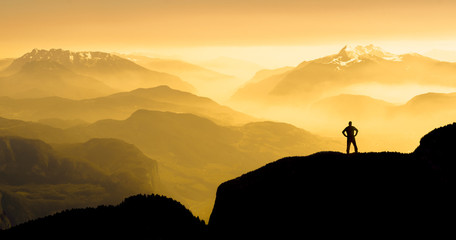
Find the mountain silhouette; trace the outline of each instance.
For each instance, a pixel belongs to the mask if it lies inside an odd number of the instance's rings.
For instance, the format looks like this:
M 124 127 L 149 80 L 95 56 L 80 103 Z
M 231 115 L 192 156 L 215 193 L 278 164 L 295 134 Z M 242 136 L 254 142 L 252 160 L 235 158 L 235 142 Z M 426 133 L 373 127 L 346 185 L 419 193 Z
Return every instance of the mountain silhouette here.
M 455 142 L 454 137 L 456 133 L 456 123 L 454 123 L 449 125 L 435 129 L 421 139 L 418 148 L 413 153 L 419 161 L 425 163 L 430 172 L 433 181 L 437 184 L 443 184 L 443 187 L 453 188 L 456 183 L 455 170 L 456 172 L 456 164 L 454 160 L 454 144 Z
M 134 146 L 119 140 L 111 139 L 93 139 L 87 142 L 78 144 L 64 144 L 53 147 L 40 140 L 16 137 L 0 136 L 0 227 L 5 228 L 10 227 L 31 219 L 48 215 L 54 212 L 74 207 L 94 206 L 100 204 L 111 204 L 133 194 L 157 192 L 159 185 L 157 162 L 145 156 Z
M 216 200 L 209 224 L 210 230 L 220 239 L 240 238 L 287 237 L 305 236 L 322 238 L 350 236 L 352 238 L 364 238 L 395 235 L 396 236 L 436 236 L 452 229 L 452 224 L 449 220 L 454 214 L 454 197 L 451 189 L 455 188 L 454 138 L 456 131 L 456 123 L 432 131 L 423 137 L 418 148 L 413 153 L 405 154 L 388 152 L 347 155 L 336 152 L 322 152 L 305 157 L 289 157 L 277 161 L 222 184 L 218 187 Z
M 68 132 L 60 128 L 53 127 L 48 125 L 34 122 L 24 121 L 4 118 L 0 117 L 0 136 L 17 136 L 25 138 L 35 139 L 39 139 L 45 142 L 52 143 L 68 143 L 81 142 L 88 139 L 86 139 Z
M 120 204 L 113 206 L 102 205 L 95 208 L 83 208 L 67 210 L 56 214 L 25 223 L 5 231 L 0 231 L 0 236 L 20 238 L 27 237 L 45 237 L 48 239 L 60 239 L 66 236 L 86 238 L 93 238 L 97 237 L 108 238 L 136 238 L 159 239 L 207 239 L 208 235 L 205 223 L 195 216 L 181 204 L 174 200 L 163 196 L 155 195 L 136 195 L 124 199 Z
M 167 86 L 160 86 L 152 88 L 142 88 L 127 92 L 121 92 L 102 97 L 80 100 L 76 100 L 54 97 L 22 99 L 14 99 L 5 97 L 1 98 L 0 105 L 0 116 L 7 118 L 12 118 L 30 121 L 36 121 L 46 119 L 83 120 L 83 121 L 92 122 L 104 119 L 125 119 L 137 110 L 142 109 L 164 111 L 193 113 L 208 118 L 225 125 L 239 124 L 243 124 L 256 120 L 254 118 L 217 103 L 208 98 L 200 97 L 190 93 L 173 89 Z
M 189 84 L 184 82 L 176 76 L 164 73 L 152 71 L 138 65 L 133 62 L 110 53 L 96 52 L 73 52 L 66 50 L 59 49 L 41 50 L 35 49 L 21 57 L 14 60 L 9 67 L 5 69 L 1 75 L 11 75 L 18 72 L 25 65 L 32 62 L 50 62 L 59 64 L 76 74 L 87 76 L 96 79 L 117 90 L 129 91 L 137 88 L 146 87 L 153 87 L 161 85 L 168 85 L 174 88 L 186 91 L 194 91 L 193 87 Z M 46 72 L 46 68 L 41 71 Z

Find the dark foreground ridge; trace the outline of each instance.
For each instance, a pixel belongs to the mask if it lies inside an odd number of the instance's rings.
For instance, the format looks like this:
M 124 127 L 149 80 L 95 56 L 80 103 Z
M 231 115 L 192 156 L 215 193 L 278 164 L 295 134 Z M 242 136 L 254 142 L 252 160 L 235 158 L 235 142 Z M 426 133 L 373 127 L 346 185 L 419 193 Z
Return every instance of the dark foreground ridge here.
M 456 199 L 454 195 L 456 184 L 456 123 L 432 131 L 422 138 L 419 147 L 411 154 L 385 152 L 381 153 L 364 153 L 349 155 L 336 152 L 321 152 L 305 157 L 289 157 L 277 161 L 224 183 L 219 186 L 213 211 L 207 226 L 179 203 L 166 197 L 137 195 L 126 199 L 119 206 L 102 206 L 97 208 L 77 209 L 66 211 L 44 218 L 28 222 L 4 231 L 0 231 L 0 235 L 22 236 L 27 235 L 55 238 L 75 237 L 123 237 L 149 239 L 264 239 L 338 238 L 347 237 L 359 239 L 370 239 L 374 237 L 408 237 L 425 236 L 434 238 L 453 230 Z
M 455 198 L 456 123 L 435 130 L 423 137 L 418 148 L 411 154 L 385 152 L 381 153 L 367 153 L 350 155 L 334 152 L 322 152 L 306 157 L 290 157 L 279 160 L 235 179 L 224 183 L 219 186 L 213 211 L 209 221 L 209 230 L 219 238 L 259 238 L 277 236 L 282 238 L 302 236 L 323 238 L 330 237 L 355 237 L 367 239 L 378 236 L 414 236 L 431 233 L 434 235 L 453 228 Z
M 207 234 L 207 227 L 204 222 L 192 215 L 192 213 L 177 201 L 163 196 L 155 195 L 136 195 L 126 199 L 117 206 L 100 206 L 96 208 L 74 209 L 61 212 L 54 215 L 24 223 L 7 230 L 0 231 L 0 236 L 23 237 L 43 237 L 46 239 L 63 239 L 70 238 L 93 239 L 97 238 L 102 239 L 117 239 L 121 238 L 128 239 L 204 239 Z

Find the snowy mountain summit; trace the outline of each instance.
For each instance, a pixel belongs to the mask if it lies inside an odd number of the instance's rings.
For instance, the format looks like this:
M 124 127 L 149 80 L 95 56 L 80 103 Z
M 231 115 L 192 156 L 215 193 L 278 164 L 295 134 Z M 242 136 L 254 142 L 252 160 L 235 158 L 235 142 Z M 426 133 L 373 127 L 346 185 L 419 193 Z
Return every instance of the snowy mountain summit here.
M 134 70 L 144 71 L 145 69 L 130 61 L 110 53 L 90 51 L 75 52 L 61 49 L 52 49 L 48 50 L 38 49 L 33 49 L 32 51 L 25 54 L 21 57 L 14 60 L 14 61 L 9 67 L 8 72 L 16 72 L 28 63 L 44 62 L 55 63 L 75 72 L 82 73 L 85 75 L 91 75 L 87 72 L 93 73 L 93 71 L 105 73 L 116 73 L 122 70 L 129 70 L 136 71 Z
M 364 46 L 353 46 L 347 45 L 340 50 L 338 54 L 333 55 L 328 59 L 324 57 L 326 63 L 331 64 L 336 64 L 340 66 L 345 66 L 349 65 L 353 63 L 359 63 L 368 60 L 377 62 L 382 60 L 393 61 L 400 61 L 402 60 L 400 56 L 385 51 L 379 47 L 375 46 L 371 44 Z
M 107 62 L 108 61 L 118 60 L 120 58 L 110 53 L 96 52 L 74 52 L 66 50 L 58 49 L 42 50 L 34 49 L 20 58 L 24 61 L 41 61 L 50 60 L 62 64 L 62 65 L 75 64 L 91 65 L 101 61 Z

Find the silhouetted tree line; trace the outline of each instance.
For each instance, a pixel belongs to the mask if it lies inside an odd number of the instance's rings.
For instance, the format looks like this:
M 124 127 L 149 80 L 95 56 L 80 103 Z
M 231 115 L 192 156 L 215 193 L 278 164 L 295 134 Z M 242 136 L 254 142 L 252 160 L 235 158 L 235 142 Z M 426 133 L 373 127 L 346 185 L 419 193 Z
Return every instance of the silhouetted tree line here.
M 79 237 L 88 238 L 101 237 L 105 239 L 108 237 L 119 237 L 147 239 L 203 239 L 207 238 L 207 227 L 205 222 L 196 217 L 187 209 L 181 204 L 173 199 L 157 195 L 136 195 L 126 199 L 117 206 L 106 206 L 104 205 L 93 208 L 76 209 L 66 210 L 47 217 L 41 218 L 24 223 L 7 230 L 0 231 L 0 237 L 41 237 L 57 239 Z

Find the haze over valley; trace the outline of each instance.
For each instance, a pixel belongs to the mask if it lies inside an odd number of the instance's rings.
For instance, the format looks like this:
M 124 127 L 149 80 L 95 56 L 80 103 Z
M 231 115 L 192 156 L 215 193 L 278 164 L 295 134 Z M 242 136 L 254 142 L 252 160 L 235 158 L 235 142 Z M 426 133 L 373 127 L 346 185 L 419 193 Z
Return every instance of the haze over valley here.
M 362 131 L 358 140 L 362 151 L 410 151 L 414 149 L 421 136 L 435 126 L 445 124 L 456 117 L 454 93 L 427 93 L 418 95 L 404 103 L 390 102 L 387 93 L 378 99 L 366 95 L 350 94 L 365 86 L 376 84 L 382 90 L 415 85 L 423 88 L 435 86 L 450 89 L 455 87 L 452 80 L 455 67 L 453 63 L 437 61 L 417 54 L 395 55 L 373 45 L 344 47 L 336 54 L 304 62 L 295 67 L 261 70 L 244 84 L 235 78 L 182 61 L 152 59 L 136 56 L 136 62 L 103 52 L 75 52 L 57 49 L 32 51 L 12 61 L 1 73 L 4 92 L 0 104 L 2 136 L 15 136 L 41 140 L 57 149 L 68 151 L 76 144 L 89 145 L 102 158 L 111 158 L 101 153 L 120 147 L 109 145 L 108 139 L 118 139 L 138 148 L 142 153 L 156 161 L 155 172 L 146 174 L 153 176 L 153 181 L 137 179 L 145 187 L 135 192 L 151 191 L 168 195 L 182 202 L 203 219 L 208 219 L 218 184 L 284 156 L 305 155 L 324 150 L 342 151 L 344 147 L 340 131 L 347 120 L 353 120 Z M 231 90 L 232 96 L 221 104 L 206 97 L 191 92 L 207 92 L 209 84 L 201 90 L 197 87 L 209 82 L 221 90 L 233 85 L 232 81 L 237 81 L 238 89 Z M 132 81 L 138 88 L 129 83 L 124 86 L 100 79 L 132 79 L 141 77 L 145 80 Z M 97 196 L 97 202 L 72 202 L 69 206 L 103 203 Z M 104 140 L 105 151 L 92 144 Z M 30 194 L 36 194 L 23 182 L 23 189 Z M 150 81 L 142 74 L 147 74 L 158 80 Z M 43 81 L 49 81 L 54 89 L 50 89 Z M 14 187 L 7 193 L 16 196 Z M 104 190 L 103 196 L 110 195 L 109 190 Z M 120 74 L 111 74 L 112 68 Z M 74 152 L 71 157 L 77 157 L 78 152 Z M 46 195 L 42 201 L 49 201 Z M 417 125 L 415 119 L 421 119 Z

